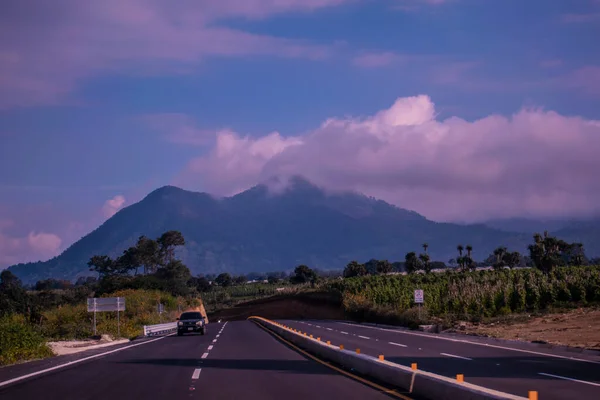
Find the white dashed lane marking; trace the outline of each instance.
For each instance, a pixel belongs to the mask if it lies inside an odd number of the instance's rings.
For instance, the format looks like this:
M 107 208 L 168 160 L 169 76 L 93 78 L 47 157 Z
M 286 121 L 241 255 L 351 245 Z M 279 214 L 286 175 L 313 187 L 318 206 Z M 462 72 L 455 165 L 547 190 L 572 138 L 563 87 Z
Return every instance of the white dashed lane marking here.
M 199 378 L 201 371 L 201 369 L 199 368 L 197 369 L 195 369 L 192 376 L 192 380 L 193 378 L 194 380 Z
M 211 346 L 208 346 L 208 349 L 209 351 L 213 349 L 213 345 L 209 345 Z
M 209 354 L 207 351 L 206 353 L 205 353 L 200 357 L 203 359 L 207 358 Z
M 407 347 L 406 345 L 393 342 L 388 342 L 389 344 L 401 347 Z
M 556 375 L 544 373 L 538 373 L 539 375 L 551 377 L 581 383 L 600 387 L 600 384 L 598 383 L 585 381 L 567 377 Z
M 445 353 L 439 353 L 442 355 L 455 358 L 467 360 L 473 360 L 470 358 L 464 357 L 456 355 Z
M 369 337 L 358 335 L 359 338 L 368 339 L 370 339 L 370 337 Z

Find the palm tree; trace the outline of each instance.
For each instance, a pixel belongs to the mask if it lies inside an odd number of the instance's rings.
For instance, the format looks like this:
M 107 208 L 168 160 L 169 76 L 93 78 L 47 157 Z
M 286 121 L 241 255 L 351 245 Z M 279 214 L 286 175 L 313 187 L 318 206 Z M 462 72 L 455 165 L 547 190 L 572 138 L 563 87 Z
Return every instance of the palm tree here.
M 428 243 L 423 243 L 422 246 L 424 250 L 425 254 L 427 254 L 427 250 L 429 246 Z
M 493 253 L 496 257 L 496 262 L 494 266 L 494 268 L 502 268 L 504 265 L 504 261 L 507 254 L 507 248 L 505 247 L 499 247 L 495 249 Z
M 464 248 L 460 243 L 457 247 L 457 249 L 459 253 L 459 257 L 462 257 L 462 253 L 464 249 Z
M 470 258 L 471 258 L 471 255 L 473 248 L 471 245 L 466 245 L 465 250 L 466 248 L 467 253 L 467 257 Z

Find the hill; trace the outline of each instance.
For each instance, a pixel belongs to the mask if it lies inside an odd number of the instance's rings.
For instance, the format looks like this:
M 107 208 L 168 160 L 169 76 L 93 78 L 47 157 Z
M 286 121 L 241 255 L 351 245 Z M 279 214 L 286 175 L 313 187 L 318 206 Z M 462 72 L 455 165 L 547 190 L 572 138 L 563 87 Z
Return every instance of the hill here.
M 427 242 L 432 259 L 445 261 L 456 256 L 456 244 L 471 244 L 474 248 L 474 259 L 485 259 L 500 244 L 512 250 L 524 251 L 531 240 L 531 234 L 505 232 L 482 225 L 463 225 L 433 222 L 418 214 L 357 193 L 328 193 L 300 178 L 294 178 L 286 189 L 278 193 L 271 193 L 265 185 L 259 185 L 232 197 L 217 199 L 205 193 L 190 192 L 173 186 L 166 186 L 152 192 L 139 202 L 123 209 L 55 258 L 48 261 L 11 266 L 10 270 L 27 283 L 50 277 L 61 279 L 72 279 L 89 274 L 86 263 L 92 255 L 101 254 L 116 256 L 136 242 L 139 236 L 157 237 L 167 230 L 180 230 L 188 243 L 177 254 L 195 274 L 223 272 L 240 273 L 288 270 L 302 263 L 321 269 L 342 269 L 350 260 L 366 261 L 371 258 L 401 260 L 407 252 L 420 250 L 422 243 Z M 569 233 L 578 237 L 579 231 Z

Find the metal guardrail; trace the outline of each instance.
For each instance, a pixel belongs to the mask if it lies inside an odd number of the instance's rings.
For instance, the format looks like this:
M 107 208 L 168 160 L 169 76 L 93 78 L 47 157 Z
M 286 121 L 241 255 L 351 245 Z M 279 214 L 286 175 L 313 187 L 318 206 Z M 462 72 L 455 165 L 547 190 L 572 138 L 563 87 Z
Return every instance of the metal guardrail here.
M 174 332 L 177 328 L 177 322 L 172 322 L 168 323 L 143 326 L 144 336 L 148 336 L 159 335 Z

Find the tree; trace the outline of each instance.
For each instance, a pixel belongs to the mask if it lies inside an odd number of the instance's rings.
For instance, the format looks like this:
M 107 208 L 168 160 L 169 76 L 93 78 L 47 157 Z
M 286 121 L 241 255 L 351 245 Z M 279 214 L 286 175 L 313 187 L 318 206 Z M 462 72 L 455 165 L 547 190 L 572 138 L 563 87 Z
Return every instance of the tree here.
M 90 270 L 98 273 L 102 278 L 107 276 L 116 275 L 120 275 L 120 268 L 114 260 L 109 257 L 105 255 L 102 256 L 96 255 L 91 257 L 87 264 L 90 268 Z
M 461 243 L 457 247 L 457 249 L 459 253 L 459 258 L 462 257 L 464 248 Z
M 136 247 L 131 247 L 126 250 L 123 253 L 117 260 L 117 262 L 122 268 L 128 272 L 134 270 L 136 275 L 138 274 L 138 270 L 142 263 L 139 249 Z
M 371 274 L 374 275 L 377 273 L 377 269 L 378 261 L 377 259 L 371 259 L 365 263 L 364 266 L 366 270 L 367 274 Z
M 190 270 L 179 260 L 173 260 L 162 268 L 158 269 L 155 275 L 159 280 L 163 288 L 175 296 L 184 296 L 189 294 L 188 282 L 191 278 Z
M 566 254 L 565 261 L 568 265 L 575 266 L 585 265 L 588 261 L 585 255 L 584 248 L 582 243 L 572 243 L 567 250 Z
M 429 247 L 428 243 L 423 243 L 422 246 L 425 254 L 427 254 L 428 247 Z
M 467 257 L 472 258 L 472 254 L 473 248 L 471 245 L 467 245 L 466 244 L 465 249 L 467 252 Z
M 242 275 L 238 276 L 233 279 L 235 284 L 237 285 L 241 285 L 245 284 L 248 280 L 246 276 Z
M 318 279 L 317 273 L 306 265 L 298 265 L 294 271 L 294 275 L 290 279 L 292 283 L 297 283 L 297 284 L 310 282 L 313 283 Z
M 162 266 L 170 262 L 174 259 L 174 255 L 175 247 L 185 245 L 185 240 L 183 236 L 179 231 L 172 230 L 164 233 L 156 240 L 159 246 L 159 254 Z
M 503 256 L 504 258 L 504 263 L 511 269 L 520 264 L 522 257 L 520 253 L 516 251 L 514 252 L 508 252 Z
M 427 253 L 423 253 L 419 255 L 419 259 L 421 268 L 427 273 L 430 273 L 431 271 L 430 257 Z
M 29 299 L 27 293 L 18 277 L 8 270 L 3 270 L 0 274 L 0 316 L 13 313 L 17 313 L 26 314 L 29 307 Z
M 144 266 L 144 274 L 156 272 L 157 268 L 161 263 L 160 254 L 160 246 L 157 241 L 150 239 L 145 236 L 140 236 L 136 245 L 137 252 L 139 259 L 140 263 Z
M 274 275 L 268 275 L 268 283 L 271 284 L 275 284 L 279 282 L 279 279 Z
M 493 253 L 495 257 L 495 260 L 493 265 L 494 269 L 502 269 L 505 265 L 505 256 L 507 253 L 507 248 L 505 247 L 499 247 L 495 249 Z
M 368 272 L 364 264 L 358 263 L 358 262 L 354 260 L 347 264 L 347 265 L 344 270 L 343 275 L 346 279 L 347 278 L 358 276 L 364 276 L 368 274 Z
M 421 269 L 420 261 L 417 256 L 415 252 L 410 252 L 405 255 L 405 265 L 407 273 L 413 273 Z
M 50 279 L 41 280 L 37 282 L 34 286 L 34 290 L 38 291 L 51 290 L 61 289 L 63 290 L 71 288 L 73 286 L 71 282 L 67 280 L 60 280 L 49 278 Z
M 230 286 L 232 283 L 232 278 L 230 274 L 228 273 L 220 273 L 215 279 L 215 281 L 219 286 L 226 287 Z
M 387 260 L 379 260 L 377 263 L 377 272 L 380 274 L 387 274 L 391 272 L 393 268 L 391 263 Z
M 200 292 L 207 292 L 211 290 L 211 286 L 209 281 L 206 277 L 202 276 L 198 276 L 200 277 L 197 277 L 195 282 L 196 284 L 196 289 Z
M 548 274 L 555 266 L 565 265 L 564 254 L 570 249 L 571 245 L 563 241 L 549 235 L 547 231 L 545 231 L 543 236 L 538 233 L 534 234 L 534 243 L 528 246 L 530 257 L 535 267 Z

